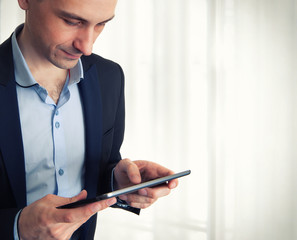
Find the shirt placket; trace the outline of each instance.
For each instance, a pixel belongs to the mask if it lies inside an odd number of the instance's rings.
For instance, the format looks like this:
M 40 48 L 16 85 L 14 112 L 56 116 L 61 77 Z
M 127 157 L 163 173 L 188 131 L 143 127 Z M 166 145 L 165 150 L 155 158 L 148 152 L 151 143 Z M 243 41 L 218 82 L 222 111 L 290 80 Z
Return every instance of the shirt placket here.
M 54 153 L 54 161 L 56 173 L 57 190 L 57 194 L 64 193 L 64 195 L 66 190 L 66 186 L 68 186 L 67 179 L 68 179 L 67 174 L 68 176 L 67 168 L 66 163 L 67 165 L 67 159 L 65 142 L 64 133 L 64 126 L 61 112 L 62 110 L 56 107 L 54 112 L 52 124 L 53 133 Z

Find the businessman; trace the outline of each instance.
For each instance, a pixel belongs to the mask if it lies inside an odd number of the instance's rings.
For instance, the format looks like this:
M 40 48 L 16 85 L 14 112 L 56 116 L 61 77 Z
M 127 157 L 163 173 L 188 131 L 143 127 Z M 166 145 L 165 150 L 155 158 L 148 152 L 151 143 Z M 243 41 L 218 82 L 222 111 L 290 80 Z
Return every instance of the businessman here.
M 121 159 L 120 150 L 124 133 L 124 77 L 121 67 L 117 64 L 92 53 L 93 44 L 107 23 L 114 18 L 117 0 L 18 0 L 19 5 L 25 12 L 25 22 L 15 30 L 11 37 L 0 46 L 0 222 L 0 239 L 93 239 L 96 225 L 96 213 L 110 206 L 121 208 L 138 214 L 140 209 L 148 207 L 160 197 L 166 196 L 178 183 L 177 179 L 170 181 L 167 185 L 140 190 L 136 193 L 124 195 L 117 199 L 112 198 L 74 209 L 57 209 L 58 206 L 101 194 L 129 185 L 155 178 L 172 174 L 171 170 L 150 161 L 132 161 L 128 159 Z

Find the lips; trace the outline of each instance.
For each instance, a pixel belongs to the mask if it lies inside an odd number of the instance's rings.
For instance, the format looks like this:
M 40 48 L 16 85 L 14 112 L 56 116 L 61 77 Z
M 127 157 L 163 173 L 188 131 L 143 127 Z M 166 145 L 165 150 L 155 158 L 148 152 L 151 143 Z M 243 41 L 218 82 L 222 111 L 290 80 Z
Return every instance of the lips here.
M 82 55 L 83 54 L 76 54 L 78 53 L 74 54 L 70 53 L 64 50 L 62 50 L 67 57 L 67 58 L 75 60 L 79 59 Z

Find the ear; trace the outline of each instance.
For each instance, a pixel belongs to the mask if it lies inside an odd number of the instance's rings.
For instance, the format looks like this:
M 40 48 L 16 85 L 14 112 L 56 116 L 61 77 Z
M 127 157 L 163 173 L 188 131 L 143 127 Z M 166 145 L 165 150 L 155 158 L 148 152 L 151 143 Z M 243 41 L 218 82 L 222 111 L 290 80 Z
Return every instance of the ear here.
M 29 2 L 29 0 L 18 0 L 18 3 L 21 9 L 26 10 L 28 10 Z

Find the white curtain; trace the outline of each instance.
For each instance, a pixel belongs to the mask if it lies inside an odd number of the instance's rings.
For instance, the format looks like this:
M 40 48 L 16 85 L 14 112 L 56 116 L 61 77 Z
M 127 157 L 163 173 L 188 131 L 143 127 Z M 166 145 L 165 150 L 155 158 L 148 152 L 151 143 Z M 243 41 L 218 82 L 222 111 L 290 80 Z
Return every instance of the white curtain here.
M 279 0 L 273 1 L 257 0 L 236 1 L 212 1 L 211 33 L 213 50 L 211 52 L 210 71 L 212 108 L 211 120 L 213 129 L 210 134 L 211 154 L 209 159 L 210 165 L 209 185 L 210 195 L 209 202 L 210 214 L 208 223 L 210 228 L 209 239 L 224 239 L 249 240 L 253 239 L 266 240 L 297 239 L 296 231 L 297 227 L 296 196 L 297 185 L 296 170 L 296 106 L 296 15 L 296 1 L 290 0 Z
M 115 209 L 109 209 L 99 213 L 96 239 L 163 240 L 297 240 L 297 165 L 295 161 L 297 156 L 296 91 L 296 4 L 295 0 L 140 0 L 119 0 L 115 19 L 108 24 L 94 46 L 94 52 L 118 62 L 122 65 L 126 76 L 126 95 L 127 119 L 125 139 L 121 156 L 133 159 L 147 159 L 161 163 L 176 171 L 191 169 L 193 174 L 180 180 L 180 186 L 169 196 L 160 200 L 138 216 Z M 17 1 L 0 0 L 0 37 L 2 41 L 13 31 L 17 23 L 22 21 L 23 13 L 17 9 Z

